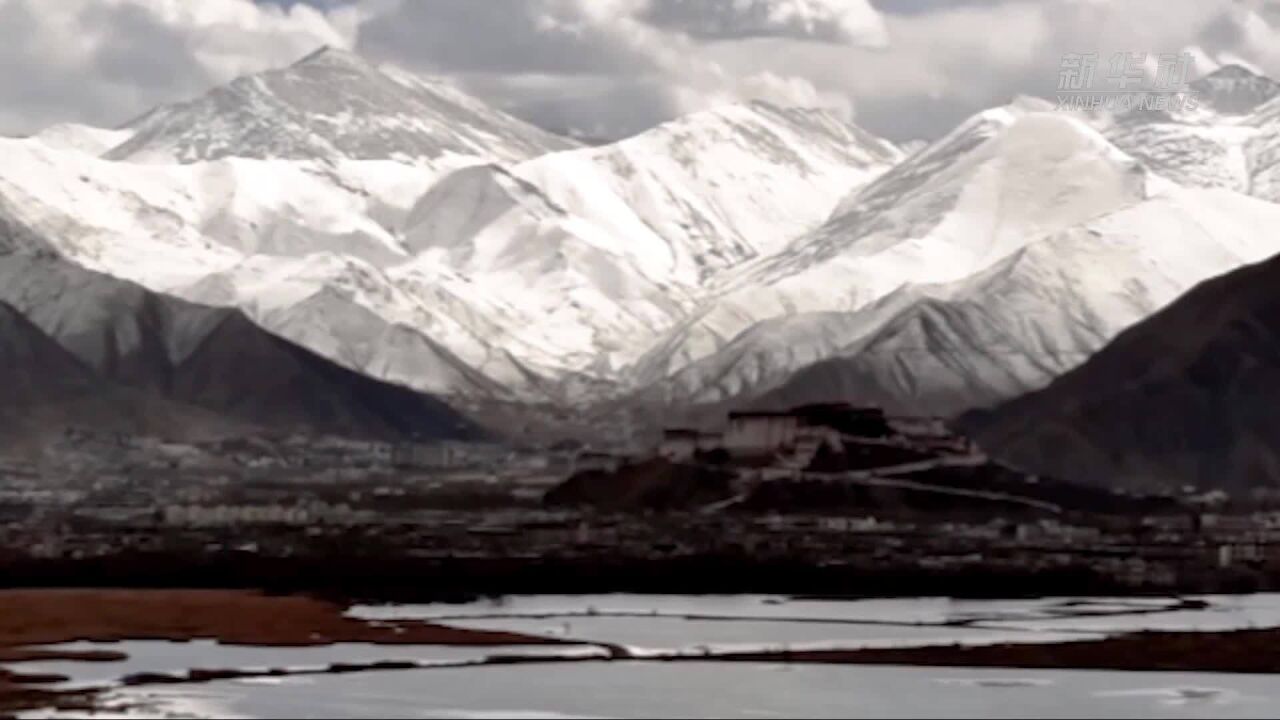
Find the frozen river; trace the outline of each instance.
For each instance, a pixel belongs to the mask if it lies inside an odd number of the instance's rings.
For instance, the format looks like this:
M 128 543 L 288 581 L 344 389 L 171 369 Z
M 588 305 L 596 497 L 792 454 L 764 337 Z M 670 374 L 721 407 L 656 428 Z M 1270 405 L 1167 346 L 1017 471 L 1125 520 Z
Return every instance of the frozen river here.
M 110 698 L 131 716 L 352 717 L 746 717 L 1023 717 L 1087 716 L 1106 717 L 1270 717 L 1280 705 L 1280 679 L 1274 676 L 1038 670 L 1034 671 L 686 662 L 565 662 L 463 667 L 494 655 L 605 657 L 604 648 L 623 649 L 639 660 L 749 649 L 811 649 L 1023 642 L 1040 643 L 1093 638 L 1139 630 L 1209 631 L 1280 627 L 1280 595 L 1186 598 L 984 601 L 929 600 L 811 601 L 759 596 L 617 596 L 518 597 L 460 605 L 356 607 L 350 613 L 370 620 L 415 618 L 465 628 L 514 631 L 572 641 L 576 645 L 539 648 L 455 648 L 424 646 L 339 645 L 298 649 L 229 647 L 210 642 L 75 644 L 72 649 L 113 649 L 129 654 L 129 660 L 105 663 L 31 663 L 22 670 L 69 675 L 68 687 L 107 686 L 133 672 L 182 672 L 192 668 L 276 668 L 316 672 L 335 662 L 417 661 L 419 669 L 221 681 L 207 684 L 117 689 Z

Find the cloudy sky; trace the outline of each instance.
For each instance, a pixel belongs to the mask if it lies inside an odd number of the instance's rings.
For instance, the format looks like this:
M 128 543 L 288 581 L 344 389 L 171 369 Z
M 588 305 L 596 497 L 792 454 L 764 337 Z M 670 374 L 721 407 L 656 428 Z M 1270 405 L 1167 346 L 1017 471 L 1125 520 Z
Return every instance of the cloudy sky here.
M 1193 53 L 1202 72 L 1235 61 L 1280 78 L 1280 0 L 0 0 L 0 132 L 19 135 L 62 120 L 115 126 L 159 103 L 186 98 L 237 75 L 283 65 L 324 44 L 356 50 L 365 56 L 421 72 L 449 76 L 470 92 L 552 129 L 613 138 L 679 114 L 721 103 L 753 98 L 836 109 L 874 131 L 897 140 L 934 137 L 971 113 L 1021 94 L 1054 96 L 1063 53 Z

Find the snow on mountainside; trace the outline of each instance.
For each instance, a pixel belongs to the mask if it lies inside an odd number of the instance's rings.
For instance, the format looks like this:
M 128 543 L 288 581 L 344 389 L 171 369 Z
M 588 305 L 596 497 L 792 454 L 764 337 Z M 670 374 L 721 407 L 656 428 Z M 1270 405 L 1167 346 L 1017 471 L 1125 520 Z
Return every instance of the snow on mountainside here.
M 1191 83 L 1187 94 L 1195 99 L 1196 107 L 1164 112 L 1136 109 L 1113 118 L 1105 118 L 1103 130 L 1112 141 L 1156 172 L 1181 184 L 1199 187 L 1224 187 L 1271 200 L 1280 199 L 1280 185 L 1276 181 L 1275 165 L 1280 156 L 1280 84 L 1233 64 Z
M 51 239 L 57 250 L 87 266 L 200 302 L 240 307 L 264 327 L 355 369 L 428 392 L 565 402 L 621 382 L 619 371 L 695 311 L 713 276 L 748 258 L 763 256 L 825 220 L 840 199 L 887 169 L 901 154 L 890 144 L 818 110 L 783 110 L 763 103 L 744 104 L 684 117 L 613 145 L 549 153 L 523 163 L 524 153 L 570 147 L 554 140 L 541 145 L 462 147 L 430 162 L 412 138 L 384 135 L 378 123 L 409 106 L 384 96 L 384 84 L 420 81 L 380 71 L 347 54 L 327 50 L 286 69 L 236 81 L 191 103 L 161 108 L 135 127 L 133 138 L 101 160 L 22 140 L 2 149 L 15 161 L 0 169 L 0 192 L 18 221 Z M 305 110 L 310 123 L 319 98 L 350 110 L 338 145 L 289 119 Z M 433 132 L 470 137 L 488 126 L 463 113 L 426 117 Z M 467 100 L 467 110 L 505 123 L 500 114 Z
M 1256 130 L 1256 134 L 1249 142 L 1247 148 L 1249 157 L 1251 177 L 1250 192 L 1256 196 L 1280 202 L 1280 97 L 1263 105 L 1246 118 L 1247 123 Z
M 1199 105 L 1221 115 L 1247 115 L 1280 96 L 1280 84 L 1269 78 L 1257 74 L 1239 65 L 1227 65 L 1191 83 L 1188 90 L 1195 94 Z
M 1040 387 L 1202 279 L 1280 250 L 1260 229 L 1276 225 L 1280 180 L 1280 86 L 1239 68 L 1225 68 L 1195 83 L 1203 105 L 1194 111 L 1085 118 L 1029 97 L 978 114 L 944 137 L 905 156 L 902 150 L 822 111 L 789 109 L 753 102 L 688 115 L 612 144 L 584 148 L 515 120 L 444 85 L 373 66 L 348 53 L 327 49 L 286 68 L 236 80 L 189 102 L 159 108 L 128 126 L 115 148 L 99 152 L 117 136 L 67 126 L 29 139 L 0 139 L 0 250 L 35 252 L 51 248 L 75 263 L 199 303 L 238 308 L 263 328 L 354 371 L 426 392 L 472 400 L 569 406 L 635 401 L 657 408 L 848 397 L 911 412 L 954 412 Z
M 128 129 L 107 129 L 78 124 L 66 123 L 48 127 L 30 138 L 57 150 L 72 150 L 95 156 L 99 156 L 125 142 L 133 135 L 133 131 Z
M 190 278 L 221 270 L 248 254 L 294 256 L 330 250 L 383 263 L 406 257 L 392 230 L 384 225 L 394 222 L 408 209 L 395 207 L 410 192 L 426 188 L 431 176 L 415 169 L 381 163 L 348 162 L 336 166 L 230 158 L 214 162 L 185 165 L 146 165 L 106 161 L 78 153 L 59 152 L 29 140 L 0 140 L 4 163 L 0 167 L 0 194 L 8 198 L 24 222 L 53 239 L 59 250 L 99 270 L 119 274 L 154 287 L 168 287 Z M 417 185 L 406 192 L 395 185 Z
M 719 350 L 686 365 L 640 397 L 664 405 L 755 402 L 777 406 L 840 398 L 883 405 L 898 412 L 948 415 L 1034 390 L 1082 362 L 1123 329 L 1155 312 L 1197 282 L 1280 251 L 1280 243 L 1257 230 L 1280 221 L 1280 207 L 1225 190 L 1184 190 L 1149 172 L 1078 118 L 1041 112 L 1041 107 L 1025 101 L 1010 108 L 984 112 L 855 195 L 827 225 L 746 272 L 698 323 L 678 329 L 680 337 L 646 359 L 638 371 L 655 377 L 678 354 L 731 337 Z
M 797 232 L 818 226 L 844 194 L 882 172 L 899 154 L 893 146 L 819 111 L 784 111 L 760 102 L 694 114 L 612 145 L 553 154 L 506 169 L 496 166 L 466 168 L 442 179 L 412 210 L 403 235 L 404 246 L 418 258 L 388 272 L 416 292 L 435 286 L 473 308 L 468 315 L 493 323 L 528 371 L 551 377 L 583 374 L 617 382 L 619 369 L 636 361 L 644 350 L 694 310 L 712 273 L 776 248 Z
M 503 397 L 509 393 L 493 376 L 508 378 L 518 376 L 503 358 L 489 358 L 490 347 L 453 316 L 461 314 L 429 297 L 409 295 L 377 268 L 351 257 L 324 253 L 293 259 L 262 256 L 249 258 L 229 270 L 209 276 L 173 292 L 192 301 L 211 305 L 240 307 L 265 328 L 351 368 L 425 392 Z
M 1174 122 L 1122 121 L 1107 132 L 1109 139 L 1157 173 L 1183 185 L 1197 187 L 1220 187 L 1250 194 L 1253 184 L 1253 171 L 1249 146 L 1258 133 L 1253 128 L 1232 123 L 1203 125 Z
M 360 369 L 428 391 L 496 395 L 525 393 L 581 372 L 609 372 L 610 356 L 640 346 L 692 306 L 692 299 L 679 300 L 684 290 L 667 285 L 665 268 L 644 266 L 644 246 L 662 246 L 662 241 L 640 226 L 632 236 L 613 234 L 558 209 L 537 190 L 497 166 L 482 165 L 448 174 L 408 212 L 400 238 L 412 259 L 384 269 L 334 252 L 288 259 L 257 256 L 177 291 L 197 301 L 240 306 L 271 330 Z M 391 331 L 399 343 L 384 342 Z
M 398 160 L 408 162 L 438 162 L 450 156 L 471 156 L 516 161 L 576 145 L 572 141 L 544 132 L 461 93 L 446 82 L 421 78 L 394 70 L 378 68 L 350 53 L 325 47 L 288 68 L 243 77 L 190 101 L 158 108 L 130 124 L 133 137 L 107 154 L 109 159 L 139 162 L 197 162 L 232 157 L 281 160 Z
M 841 198 L 875 178 L 901 159 L 903 154 L 891 144 L 821 110 L 783 109 L 759 101 L 691 114 L 611 145 L 548 155 L 515 167 L 513 173 L 541 189 L 551 200 L 579 217 L 631 234 L 638 224 L 665 240 L 674 278 L 695 283 L 745 260 L 774 253 L 797 236 L 816 227 L 832 213 Z
M 1035 238 L 1142 201 L 1159 182 L 1082 121 L 1022 104 L 982 113 L 924 151 L 919 152 L 851 198 L 836 216 L 780 253 L 731 276 L 726 291 L 693 325 L 679 330 L 687 337 L 669 357 L 645 357 L 645 372 L 659 376 L 710 356 L 753 324 L 767 319 L 814 312 L 854 312 L 906 285 L 951 282 L 979 273 Z M 682 392 L 698 392 L 698 376 L 724 377 L 724 370 L 703 367 L 690 369 L 689 380 L 676 379 Z
M 871 319 L 863 326 L 874 330 L 818 365 L 791 376 L 767 396 L 774 402 L 806 402 L 818 396 L 868 399 L 898 411 L 950 415 L 972 408 L 988 406 L 1039 388 L 1083 362 L 1124 329 L 1158 311 L 1200 281 L 1276 254 L 1280 244 L 1255 230 L 1280 221 L 1280 207 L 1223 190 L 1175 190 L 1166 195 L 1039 240 L 977 278 L 938 287 L 916 289 L 923 298 L 880 324 Z
M 1170 491 L 1192 486 L 1243 491 L 1276 487 L 1280 480 L 1280 438 L 1273 411 L 1280 398 L 1280 259 L 1273 259 L 1203 283 L 1158 314 L 1130 329 L 1075 371 L 1059 379 L 1043 391 L 1017 399 L 990 412 L 972 413 L 960 422 L 991 453 L 1028 470 L 1080 482 Z
M 493 385 L 464 367 L 448 372 L 444 368 L 460 364 L 442 347 L 436 360 L 429 336 L 438 324 L 413 309 L 419 304 L 403 298 L 375 268 L 409 258 L 394 231 L 433 177 L 418 168 L 385 161 L 342 161 L 335 164 L 237 159 L 182 165 L 150 165 L 104 161 L 77 153 L 56 152 L 31 141 L 0 140 L 7 162 L 0 166 L 0 215 L 40 235 L 44 243 L 86 267 L 208 303 L 241 306 L 270 329 L 352 367 L 429 392 L 470 391 Z M 405 358 L 394 363 L 383 355 Z

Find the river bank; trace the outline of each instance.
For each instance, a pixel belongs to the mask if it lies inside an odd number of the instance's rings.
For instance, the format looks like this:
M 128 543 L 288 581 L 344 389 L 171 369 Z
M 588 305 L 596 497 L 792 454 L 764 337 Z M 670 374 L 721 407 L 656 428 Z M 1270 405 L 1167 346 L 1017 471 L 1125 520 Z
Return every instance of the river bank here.
M 926 667 L 1095 670 L 1269 674 L 1280 674 L 1280 629 L 1250 631 L 1218 632 L 1141 632 L 1100 640 L 1038 644 L 1023 643 L 980 646 L 948 646 L 855 650 L 725 653 L 716 655 L 715 659 L 724 662 L 769 662 L 854 665 L 898 665 Z M 678 661 L 692 658 L 672 658 Z
M 96 709 L 127 712 L 136 699 L 166 687 L 176 692 L 236 694 L 273 686 L 341 687 L 341 676 L 403 676 L 396 692 L 412 694 L 415 683 L 458 672 L 477 685 L 504 668 L 524 668 L 538 676 L 561 667 L 575 678 L 603 664 L 629 678 L 629 669 L 667 667 L 779 668 L 930 667 L 1164 672 L 1191 673 L 1280 674 L 1280 596 L 1124 597 L 975 600 L 919 597 L 875 600 L 841 600 L 759 595 L 525 595 L 463 603 L 357 605 L 305 596 L 222 590 L 69 590 L 0 591 L 0 710 L 0 717 L 37 709 L 75 713 Z
M 313 647 L 344 643 L 367 643 L 381 645 L 501 646 L 554 645 L 560 641 L 511 633 L 461 629 L 416 621 L 369 621 L 345 616 L 346 605 L 302 596 L 272 596 L 246 591 L 206 590 L 0 590 L 0 715 L 38 707 L 85 707 L 93 693 L 46 690 L 66 677 L 24 674 L 21 670 L 23 663 L 54 660 L 106 662 L 122 659 L 118 653 L 50 650 L 46 647 L 75 642 L 107 643 L 142 640 L 181 642 L 212 640 L 222 644 L 261 647 Z

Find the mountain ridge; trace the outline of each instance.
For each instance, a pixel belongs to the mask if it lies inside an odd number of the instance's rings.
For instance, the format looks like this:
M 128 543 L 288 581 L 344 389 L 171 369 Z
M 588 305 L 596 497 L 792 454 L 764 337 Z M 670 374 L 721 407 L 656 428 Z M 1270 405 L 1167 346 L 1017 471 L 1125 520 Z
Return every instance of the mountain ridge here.
M 261 329 L 238 310 L 206 307 L 167 297 L 121 280 L 88 271 L 59 258 L 13 254 L 0 256 L 0 304 L 23 317 L 22 324 L 9 323 L 8 328 L 35 328 L 77 363 L 109 394 L 120 394 L 142 426 L 163 429 L 164 423 L 149 420 L 150 402 L 161 408 L 190 408 L 194 420 L 216 418 L 218 428 L 238 428 L 240 432 L 306 433 L 375 438 L 420 437 L 481 438 L 489 434 L 435 398 L 358 374 Z
M 1077 369 L 1059 378 L 1043 390 L 1014 400 L 993 410 L 966 415 L 958 423 L 989 451 L 1027 469 L 1080 482 L 1117 484 L 1167 490 L 1188 486 L 1242 490 L 1280 485 L 1280 437 L 1267 417 L 1280 394 L 1280 256 L 1204 282 L 1145 321 L 1133 326 Z
M 186 102 L 163 106 L 129 124 L 130 138 L 98 158 L 94 131 L 1 142 L 10 162 L 0 170 L 0 225 L 25 228 L 0 239 L 14 250 L 53 249 L 69 262 L 187 300 L 241 310 L 256 326 L 354 372 L 466 405 L 595 410 L 683 410 L 839 395 L 915 414 L 955 414 L 1042 387 L 1205 278 L 1280 252 L 1258 229 L 1280 221 L 1280 100 L 1270 79 L 1227 67 L 1192 84 L 1215 101 L 1189 112 L 1108 116 L 1057 112 L 1047 101 L 1026 97 L 976 114 L 939 139 L 909 153 L 830 113 L 751 101 L 690 114 L 612 143 L 588 147 L 553 137 L 439 83 L 326 48 L 284 68 L 238 79 Z M 183 345 L 185 330 L 160 330 L 165 343 Z M 124 335 L 95 339 L 102 353 Z
M 109 160 L 194 162 L 216 160 L 229 156 L 254 158 L 356 160 L 384 159 L 395 156 L 416 161 L 434 161 L 449 153 L 495 155 L 512 161 L 576 145 L 480 103 L 445 83 L 385 71 L 354 54 L 326 46 L 287 67 L 240 77 L 194 99 L 153 109 L 126 125 L 133 136 L 104 155 Z

